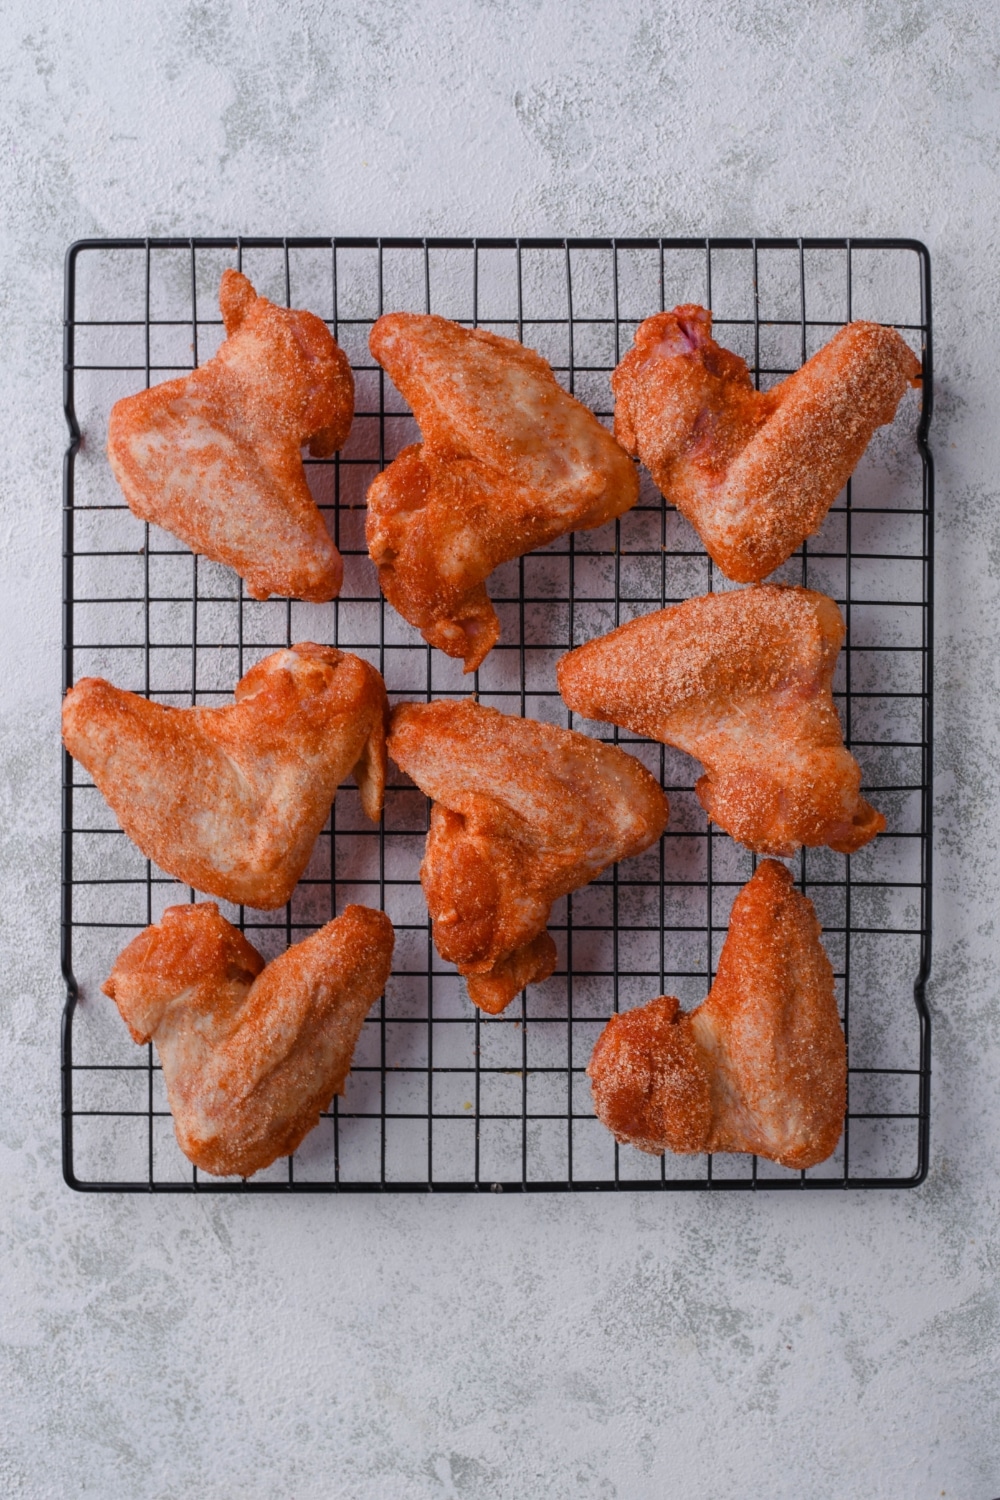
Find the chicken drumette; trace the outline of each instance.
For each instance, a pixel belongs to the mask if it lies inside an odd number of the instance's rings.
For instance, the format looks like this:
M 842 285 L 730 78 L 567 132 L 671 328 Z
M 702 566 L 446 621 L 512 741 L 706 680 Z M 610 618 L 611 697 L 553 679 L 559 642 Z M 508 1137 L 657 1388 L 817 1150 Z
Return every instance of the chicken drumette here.
M 156 1043 L 180 1148 L 196 1166 L 214 1174 L 248 1176 L 295 1150 L 345 1084 L 357 1038 L 367 1012 L 382 993 L 390 972 L 395 933 L 385 914 L 352 904 L 342 915 L 268 964 L 242 934 L 221 916 L 215 903 L 167 908 L 160 923 L 144 929 L 120 955 L 103 990 L 114 1000 L 136 1043 Z
M 766 392 L 755 391 L 744 359 L 718 345 L 711 336 L 711 313 L 697 305 L 687 305 L 647 318 L 637 329 L 634 345 L 613 374 L 616 438 L 645 464 L 662 492 L 694 525 L 713 560 L 731 580 L 759 581 L 786 560 L 801 542 L 817 530 L 878 427 L 892 421 L 906 386 L 919 384 L 921 364 L 896 330 L 869 322 L 850 323 L 800 369 Z
M 667 801 L 657 782 L 637 760 L 621 750 L 570 730 L 502 714 L 471 700 L 399 705 L 391 715 L 390 756 L 434 802 L 421 879 L 433 923 L 435 947 L 465 975 L 471 1000 L 483 1011 L 498 1014 L 526 984 L 546 979 L 553 971 L 557 952 L 545 926 L 554 900 L 590 882 L 609 865 L 642 851 L 659 838 L 667 822 Z
M 710 817 L 740 842 L 759 853 L 789 856 L 801 846 L 827 845 L 843 854 L 858 850 L 885 827 L 885 819 L 860 796 L 861 770 L 845 747 L 831 689 L 835 664 L 844 636 L 844 621 L 834 600 L 806 589 L 764 586 L 698 597 L 630 622 L 564 656 L 557 667 L 560 690 L 569 707 L 588 718 L 609 721 L 681 749 L 701 761 L 707 771 L 696 784 L 696 793 Z
M 667 996 L 611 1018 L 597 1042 L 588 1068 L 597 1115 L 620 1142 L 650 1152 L 752 1152 L 792 1168 L 809 1168 L 831 1155 L 841 1135 L 846 1105 L 846 1046 L 835 998 L 834 977 L 811 902 L 794 890 L 788 869 L 770 860 L 763 862 L 735 901 L 715 980 L 707 999 L 691 1013 L 682 1012 L 677 999 Z
M 131 840 L 164 870 L 198 890 L 259 908 L 278 907 L 288 899 L 306 865 L 342 779 L 353 770 L 366 814 L 375 822 L 380 816 L 385 776 L 385 735 L 389 707 L 378 670 L 359 658 L 326 646 L 304 643 L 264 658 L 237 683 L 234 703 L 217 709 L 165 707 L 96 678 L 83 679 L 67 694 L 63 709 L 63 738 L 69 751 L 90 773 Z
M 275 594 L 311 601 L 331 600 L 340 590 L 343 564 L 306 482 L 300 449 L 308 442 L 313 457 L 328 457 L 346 441 L 353 419 L 353 376 L 347 359 L 320 318 L 306 311 L 284 309 L 257 295 L 246 277 L 232 269 L 223 273 L 219 296 L 227 337 L 216 355 L 190 374 L 117 401 L 110 416 L 108 444 L 110 463 L 134 514 L 179 536 L 193 551 L 233 567 L 245 580 L 250 595 L 261 600 Z
M 545 358 L 516 342 L 480 329 L 466 329 L 438 316 L 397 313 L 380 318 L 371 332 L 370 348 L 411 406 L 424 441 L 405 449 L 373 483 L 368 494 L 367 542 L 386 598 L 434 647 L 464 660 L 466 672 L 477 668 L 499 637 L 499 624 L 484 582 L 499 564 L 546 544 L 569 531 L 595 527 L 629 510 L 639 495 L 635 466 L 589 409 L 562 390 Z

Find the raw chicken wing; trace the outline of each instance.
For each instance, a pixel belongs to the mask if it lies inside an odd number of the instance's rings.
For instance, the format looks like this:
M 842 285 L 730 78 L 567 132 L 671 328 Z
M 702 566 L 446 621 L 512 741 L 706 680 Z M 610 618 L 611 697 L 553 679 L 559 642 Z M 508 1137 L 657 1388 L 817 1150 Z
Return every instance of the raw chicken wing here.
M 484 582 L 499 564 L 547 544 L 569 531 L 596 527 L 628 510 L 639 496 L 636 467 L 590 411 L 561 388 L 545 358 L 517 342 L 483 330 L 466 329 L 438 316 L 397 313 L 380 318 L 372 330 L 369 347 L 411 406 L 424 440 L 405 449 L 373 483 L 368 494 L 367 539 L 385 597 L 429 642 L 474 671 L 498 639 L 499 624 Z
M 380 816 L 385 775 L 385 736 L 388 708 L 384 685 L 376 669 L 363 660 L 330 647 L 304 643 L 261 660 L 237 684 L 234 703 L 220 708 L 162 706 L 96 678 L 84 679 L 65 696 L 62 735 L 69 751 L 89 772 L 131 840 L 162 869 L 196 889 L 259 908 L 279 907 L 289 898 L 310 857 L 342 779 L 353 770 L 366 814 L 375 822 Z
M 711 313 L 697 305 L 684 305 L 646 319 L 637 329 L 634 345 L 611 377 L 616 398 L 615 436 L 646 465 L 662 492 L 694 526 L 713 560 L 731 580 L 756 582 L 774 570 L 819 526 L 859 461 L 877 427 L 892 421 L 906 386 L 919 384 L 921 364 L 896 330 L 869 322 L 851 322 L 797 371 L 767 392 L 755 391 L 744 359 L 718 345 L 711 336 Z
M 566 729 L 502 714 L 471 700 L 399 705 L 392 714 L 389 753 L 434 802 L 421 877 L 439 953 L 466 976 L 470 998 L 482 1010 L 497 1015 L 526 984 L 547 978 L 555 967 L 556 948 L 545 928 L 553 901 L 592 881 L 607 866 L 646 849 L 660 837 L 669 815 L 665 795 L 649 772 L 626 752 Z
M 327 601 L 340 592 L 343 563 L 307 486 L 300 450 L 307 442 L 314 457 L 329 457 L 347 438 L 353 418 L 353 378 L 348 361 L 321 319 L 308 312 L 284 309 L 257 295 L 246 277 L 230 268 L 223 274 L 219 298 L 227 337 L 216 355 L 192 373 L 118 401 L 111 411 L 108 445 L 110 463 L 134 514 L 175 534 L 195 552 L 231 566 L 245 579 L 250 596 L 262 600 L 274 594 L 312 601 Z
M 650 1153 L 751 1152 L 795 1169 L 817 1165 L 833 1152 L 841 1135 L 846 1106 L 846 1044 L 835 1001 L 834 977 L 811 902 L 793 888 L 789 870 L 770 860 L 763 862 L 735 901 L 715 981 L 705 1002 L 686 1014 L 673 996 L 612 1017 L 596 1045 L 588 1068 L 597 1115 L 620 1142 Z
M 385 914 L 352 904 L 342 915 L 268 964 L 242 934 L 221 916 L 215 903 L 167 908 L 160 923 L 144 930 L 120 955 L 103 990 L 114 1000 L 136 1043 L 156 1043 L 180 1149 L 198 1167 L 214 1174 L 248 1176 L 295 1150 L 345 1084 L 358 1035 L 367 1012 L 382 993 L 390 972 L 395 933 Z
M 831 689 L 836 659 L 846 631 L 835 601 L 806 589 L 761 585 L 753 588 L 703 596 L 629 622 L 563 656 L 556 672 L 565 703 L 586 718 L 609 721 L 681 749 L 701 761 L 706 771 L 694 788 L 710 819 L 757 853 L 791 856 L 801 845 L 827 845 L 843 854 L 856 851 L 885 828 L 885 819 L 860 796 L 861 768 L 845 748 Z

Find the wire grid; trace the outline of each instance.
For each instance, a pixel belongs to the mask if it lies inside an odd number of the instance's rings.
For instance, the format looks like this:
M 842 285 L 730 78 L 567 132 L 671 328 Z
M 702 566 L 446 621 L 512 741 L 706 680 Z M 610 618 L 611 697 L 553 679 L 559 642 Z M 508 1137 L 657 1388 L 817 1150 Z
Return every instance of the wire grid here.
M 136 1049 L 100 987 L 121 947 L 171 904 L 200 898 L 140 857 L 83 771 L 65 756 L 63 912 L 63 1135 L 65 1180 L 76 1189 L 126 1191 L 667 1190 L 916 1186 L 927 1172 L 929 1123 L 929 1020 L 923 993 L 930 957 L 932 474 L 929 450 L 931 343 L 928 252 L 918 242 L 885 240 L 460 240 L 240 239 L 82 241 L 69 249 L 66 274 L 65 399 L 71 438 L 65 461 L 65 686 L 92 672 L 165 703 L 222 703 L 255 660 L 300 639 L 326 640 L 375 662 L 394 701 L 476 693 L 482 701 L 623 743 L 659 776 L 671 799 L 670 824 L 660 844 L 555 905 L 550 923 L 560 954 L 555 975 L 524 992 L 499 1019 L 474 1011 L 452 966 L 436 958 L 418 877 L 429 804 L 405 777 L 391 775 L 381 827 L 365 824 L 353 784 L 342 787 L 311 864 L 287 908 L 275 914 L 219 904 L 269 959 L 356 900 L 387 910 L 398 934 L 393 976 L 360 1037 L 347 1089 L 296 1153 L 246 1182 L 199 1174 L 178 1152 L 154 1048 Z M 367 350 L 367 332 L 383 310 L 429 310 L 521 339 L 546 354 L 564 384 L 610 423 L 609 377 L 643 316 L 686 300 L 712 307 L 718 339 L 743 354 L 763 389 L 796 368 L 851 317 L 893 323 L 924 359 L 924 388 L 878 436 L 820 532 L 773 577 L 831 593 L 849 624 L 835 685 L 847 742 L 862 764 L 867 793 L 888 818 L 888 832 L 852 858 L 812 849 L 789 863 L 823 923 L 849 1043 L 849 1105 L 842 1142 L 830 1161 L 803 1173 L 745 1156 L 650 1157 L 616 1143 L 594 1117 L 584 1067 L 608 1014 L 671 992 L 690 1008 L 708 992 L 734 898 L 756 861 L 706 820 L 691 791 L 700 768 L 679 752 L 570 715 L 556 691 L 555 664 L 562 652 L 630 618 L 727 584 L 692 531 L 644 477 L 637 507 L 605 528 L 574 534 L 496 571 L 489 586 L 502 623 L 502 640 L 471 680 L 384 604 L 364 544 L 364 495 L 374 475 L 418 434 L 408 409 Z M 322 315 L 351 359 L 357 384 L 356 423 L 342 453 L 306 463 L 311 485 L 346 561 L 344 590 L 331 605 L 250 601 L 237 577 L 130 515 L 103 454 L 108 413 L 115 398 L 195 367 L 219 347 L 218 278 L 233 263 L 268 297 Z

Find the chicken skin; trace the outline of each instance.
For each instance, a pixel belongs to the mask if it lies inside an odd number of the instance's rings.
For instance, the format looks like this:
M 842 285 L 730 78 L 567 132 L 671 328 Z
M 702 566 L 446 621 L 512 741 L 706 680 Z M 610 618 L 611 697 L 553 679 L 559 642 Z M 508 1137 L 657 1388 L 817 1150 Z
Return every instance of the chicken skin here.
M 696 784 L 696 795 L 712 820 L 756 853 L 789 856 L 803 846 L 826 845 L 841 853 L 853 853 L 885 828 L 885 819 L 860 796 L 861 769 L 845 747 L 831 690 L 835 664 L 846 630 L 836 602 L 808 589 L 761 585 L 752 588 L 699 597 L 637 619 L 566 654 L 557 665 L 559 688 L 569 708 L 591 719 L 606 720 L 671 745 L 700 760 L 706 771 Z
M 618 748 L 554 726 L 502 714 L 470 700 L 401 704 L 392 712 L 389 755 L 433 801 L 421 881 L 431 916 L 436 950 L 465 976 L 471 1001 L 483 1011 L 496 1015 L 529 983 L 542 981 L 554 971 L 557 950 L 545 928 L 553 901 L 588 883 L 612 863 L 643 851 L 660 837 L 668 818 L 667 800 L 656 781 L 638 761 Z
M 311 601 L 327 601 L 339 594 L 344 566 L 307 485 L 300 451 L 307 442 L 314 457 L 328 457 L 346 441 L 353 419 L 354 386 L 350 364 L 321 319 L 308 312 L 286 310 L 257 295 L 247 277 L 229 268 L 221 277 L 220 302 L 227 337 L 216 355 L 189 375 L 163 383 L 117 402 L 110 413 L 108 458 L 133 513 L 175 534 L 195 552 L 235 568 L 256 600 L 273 594 Z
M 697 305 L 684 305 L 646 319 L 637 329 L 634 345 L 611 377 L 616 400 L 614 433 L 627 451 L 640 458 L 667 499 L 693 524 L 711 557 L 728 578 L 741 582 L 758 581 L 776 569 L 821 523 L 862 456 L 876 428 L 892 421 L 906 387 L 919 384 L 921 364 L 896 330 L 869 322 L 851 322 L 798 370 L 768 392 L 755 391 L 744 359 L 718 345 L 711 336 L 711 313 Z
M 343 1092 L 354 1048 L 367 1012 L 382 993 L 390 972 L 395 933 L 385 914 L 356 905 L 266 965 L 261 955 L 210 903 L 167 908 L 160 923 L 144 929 L 120 955 L 103 990 L 114 1000 L 136 1043 L 156 1043 L 180 1149 L 196 1166 L 212 1174 L 249 1176 L 295 1150 L 337 1093 Z
M 834 977 L 811 902 L 795 890 L 787 868 L 767 859 L 735 900 L 716 978 L 706 1001 L 687 1014 L 674 997 L 663 997 L 637 1009 L 612 1016 L 596 1044 L 588 1068 L 597 1115 L 620 1142 L 650 1153 L 750 1152 L 795 1169 L 812 1167 L 832 1154 L 841 1135 L 846 1107 L 846 1046 L 835 998 Z
M 169 874 L 199 890 L 258 908 L 275 908 L 287 901 L 304 869 L 343 778 L 353 770 L 367 817 L 379 820 L 386 771 L 385 742 L 388 708 L 382 676 L 368 662 L 330 647 L 305 643 L 274 653 L 253 667 L 235 687 L 235 703 L 219 708 L 162 706 L 96 678 L 83 679 L 67 694 L 63 709 L 63 738 L 69 753 L 87 769 L 124 830 L 142 852 Z
M 499 623 L 484 582 L 498 565 L 547 544 L 569 531 L 596 527 L 628 510 L 639 496 L 636 467 L 590 411 L 561 388 L 545 358 L 517 342 L 483 330 L 466 329 L 438 316 L 398 313 L 379 318 L 371 332 L 370 349 L 412 408 L 424 441 L 405 449 L 373 483 L 368 494 L 367 541 L 385 598 L 434 646 L 463 661 L 467 673 L 479 666 L 499 637 Z

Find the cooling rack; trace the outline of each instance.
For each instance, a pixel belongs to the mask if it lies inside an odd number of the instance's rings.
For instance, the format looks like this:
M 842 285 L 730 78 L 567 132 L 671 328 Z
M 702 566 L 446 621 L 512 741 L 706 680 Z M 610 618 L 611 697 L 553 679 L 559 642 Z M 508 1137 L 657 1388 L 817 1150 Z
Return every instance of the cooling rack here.
M 171 904 L 196 899 L 131 846 L 83 770 L 64 757 L 62 955 L 67 991 L 62 1030 L 63 1152 L 66 1183 L 84 1191 L 282 1192 L 816 1189 L 914 1187 L 928 1164 L 930 1029 L 924 991 L 930 960 L 932 532 L 930 264 L 917 241 L 826 239 L 218 239 L 85 240 L 70 247 L 66 264 L 65 405 L 70 434 L 64 469 L 65 686 L 91 673 L 169 704 L 222 703 L 255 660 L 298 639 L 330 642 L 375 662 L 394 701 L 477 693 L 483 702 L 620 741 L 663 780 L 672 808 L 662 842 L 556 905 L 550 925 L 560 951 L 557 971 L 494 1020 L 474 1012 L 452 967 L 436 958 L 417 874 L 429 813 L 426 799 L 396 773 L 379 829 L 365 823 L 353 785 L 343 786 L 305 877 L 281 913 L 220 905 L 269 959 L 356 900 L 387 910 L 398 932 L 394 974 L 361 1035 L 347 1089 L 295 1155 L 246 1182 L 199 1174 L 178 1152 L 154 1048 L 135 1048 L 100 986 L 122 946 Z M 804 1173 L 743 1156 L 652 1157 L 618 1146 L 593 1116 L 584 1068 L 607 1015 L 669 992 L 693 1006 L 709 989 L 734 898 L 755 862 L 725 834 L 709 827 L 692 791 L 698 768 L 683 754 L 571 716 L 556 693 L 555 664 L 562 652 L 632 617 L 729 583 L 712 566 L 695 534 L 644 478 L 639 504 L 614 524 L 573 535 L 497 571 L 490 583 L 503 638 L 471 681 L 384 604 L 364 544 L 364 494 L 373 477 L 417 432 L 407 408 L 367 351 L 369 327 L 382 310 L 427 310 L 519 338 L 543 352 L 568 388 L 609 421 L 609 375 L 645 315 L 690 300 L 712 307 L 719 341 L 743 354 L 762 389 L 791 372 L 853 317 L 894 324 L 923 359 L 924 387 L 878 435 L 821 531 L 774 576 L 835 596 L 849 627 L 834 686 L 848 744 L 863 767 L 866 794 L 887 814 L 888 831 L 853 857 L 810 849 L 789 863 L 823 923 L 849 1045 L 849 1109 L 836 1156 Z M 103 454 L 109 409 L 119 397 L 192 368 L 212 354 L 223 337 L 216 292 L 225 266 L 240 266 L 264 295 L 324 316 L 355 367 L 358 415 L 343 453 L 307 463 L 311 487 L 346 560 L 343 594 L 329 606 L 248 599 L 237 577 L 130 515 Z

